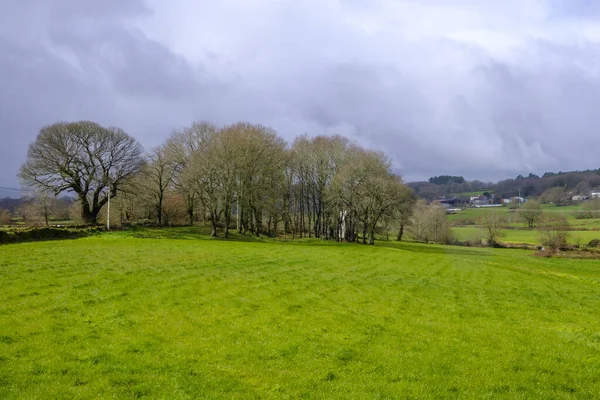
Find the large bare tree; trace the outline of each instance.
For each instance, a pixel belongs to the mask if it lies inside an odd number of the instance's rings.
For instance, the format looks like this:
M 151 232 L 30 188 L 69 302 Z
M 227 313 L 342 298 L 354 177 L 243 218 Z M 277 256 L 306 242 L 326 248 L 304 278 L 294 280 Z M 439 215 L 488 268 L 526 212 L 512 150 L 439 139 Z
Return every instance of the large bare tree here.
M 138 172 L 143 165 L 143 148 L 137 141 L 118 128 L 106 128 L 88 120 L 77 122 L 59 122 L 42 128 L 35 141 L 29 145 L 27 160 L 18 174 L 25 185 L 44 191 L 50 190 L 56 195 L 62 192 L 74 192 L 80 199 L 82 220 L 91 226 L 97 223 L 98 214 L 110 197 L 114 197 L 120 189 L 121 185 Z

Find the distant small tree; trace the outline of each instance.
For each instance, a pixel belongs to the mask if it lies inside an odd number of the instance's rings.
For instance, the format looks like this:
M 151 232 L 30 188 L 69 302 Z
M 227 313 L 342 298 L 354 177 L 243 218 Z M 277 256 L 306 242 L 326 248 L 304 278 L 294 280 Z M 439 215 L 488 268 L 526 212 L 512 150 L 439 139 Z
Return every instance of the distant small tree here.
M 21 210 L 24 221 L 31 226 L 50 226 L 50 218 L 53 217 L 57 207 L 57 201 L 55 196 L 46 191 L 42 191 L 32 194 L 26 198 Z
M 497 243 L 497 239 L 503 235 L 501 230 L 506 221 L 505 216 L 501 213 L 497 211 L 492 211 L 487 213 L 480 217 L 480 224 L 484 227 L 485 233 L 485 237 L 489 246 L 495 246 Z
M 1 209 L 0 210 L 0 225 L 10 225 L 12 220 L 12 215 L 9 210 Z
M 540 221 L 539 228 L 542 244 L 549 249 L 555 251 L 566 248 L 569 236 L 570 225 L 566 216 L 561 213 L 545 213 Z
M 539 202 L 534 200 L 530 200 L 522 205 L 519 212 L 519 216 L 522 221 L 528 224 L 528 228 L 533 228 L 541 216 L 542 212 L 542 208 Z

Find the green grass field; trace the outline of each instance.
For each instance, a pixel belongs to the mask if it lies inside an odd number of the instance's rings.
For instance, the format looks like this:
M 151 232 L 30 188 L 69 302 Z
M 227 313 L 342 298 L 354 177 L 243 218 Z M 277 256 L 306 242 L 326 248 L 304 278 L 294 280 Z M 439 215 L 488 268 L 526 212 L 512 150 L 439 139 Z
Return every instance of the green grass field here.
M 467 208 L 455 214 L 449 215 L 448 218 L 453 226 L 452 230 L 455 238 L 462 241 L 467 240 L 476 240 L 485 236 L 483 227 L 479 223 L 479 218 L 487 213 L 496 212 L 504 214 L 507 221 L 503 230 L 503 236 L 498 240 L 503 243 L 513 244 L 517 243 L 537 245 L 541 244 L 540 234 L 537 230 L 527 228 L 526 224 L 520 220 L 518 210 L 510 210 L 507 206 L 498 208 Z M 573 244 L 585 245 L 594 239 L 600 239 L 600 219 L 576 219 L 573 213 L 581 207 L 578 205 L 559 207 L 548 205 L 543 205 L 542 208 L 544 213 L 563 213 L 567 218 L 571 227 L 569 242 Z
M 525 244 L 538 245 L 541 243 L 540 232 L 534 229 L 524 229 L 520 230 L 514 229 L 504 229 L 501 236 L 498 240 L 502 243 L 519 244 L 517 243 Z M 475 240 L 486 237 L 483 228 L 474 226 L 467 227 L 456 227 L 452 228 L 452 232 L 455 239 L 462 241 L 467 240 Z M 600 239 L 600 231 L 576 231 L 569 232 L 568 242 L 575 245 L 585 245 L 594 239 Z
M 597 261 L 536 258 L 524 250 L 479 249 L 385 242 L 372 246 L 314 241 L 212 240 L 189 228 L 106 234 L 77 240 L 0 245 L 0 399 L 94 398 L 237 399 L 268 398 L 511 398 L 529 399 L 596 398 L 600 392 L 600 270 Z

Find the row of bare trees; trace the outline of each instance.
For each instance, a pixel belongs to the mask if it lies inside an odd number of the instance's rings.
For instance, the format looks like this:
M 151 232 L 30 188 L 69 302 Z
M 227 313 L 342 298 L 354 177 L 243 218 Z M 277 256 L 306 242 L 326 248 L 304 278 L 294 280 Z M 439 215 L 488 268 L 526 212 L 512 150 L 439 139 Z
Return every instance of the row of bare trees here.
M 402 239 L 404 228 L 411 216 L 415 200 L 411 192 L 391 170 L 391 162 L 384 153 L 364 148 L 341 136 L 299 136 L 290 146 L 271 128 L 242 122 L 220 128 L 208 122 L 198 122 L 173 134 L 162 144 L 146 154 L 135 140 L 116 128 L 105 128 L 95 123 L 83 121 L 72 123 L 58 123 L 43 128 L 35 142 L 30 145 L 27 162 L 21 167 L 20 177 L 26 185 L 58 194 L 62 192 L 75 192 L 82 210 L 82 219 L 89 224 L 97 223 L 101 211 L 110 198 L 114 198 L 114 207 L 123 223 L 153 218 L 159 226 L 184 221 L 190 225 L 200 220 L 210 223 L 214 237 L 221 232 L 227 238 L 232 228 L 243 233 L 322 238 L 373 243 L 378 228 L 391 226 L 398 227 L 398 239 Z

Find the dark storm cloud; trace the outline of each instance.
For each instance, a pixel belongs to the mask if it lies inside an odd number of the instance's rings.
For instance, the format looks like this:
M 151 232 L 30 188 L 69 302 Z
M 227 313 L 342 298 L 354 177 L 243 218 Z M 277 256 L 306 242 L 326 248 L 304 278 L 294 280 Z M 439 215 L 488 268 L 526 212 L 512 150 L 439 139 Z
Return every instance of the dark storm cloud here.
M 0 21 L 0 173 L 0 185 L 18 185 L 15 175 L 40 127 L 59 120 L 91 119 L 105 125 L 118 125 L 150 147 L 159 143 L 174 129 L 187 125 L 195 119 L 207 119 L 219 124 L 243 120 L 270 125 L 288 140 L 299 134 L 341 133 L 363 144 L 387 151 L 397 169 L 411 179 L 446 173 L 481 179 L 497 179 L 532 172 L 598 167 L 600 86 L 600 35 L 594 3 L 547 0 L 483 2 L 473 0 L 373 1 L 244 2 L 229 0 L 221 2 L 113 0 L 103 2 L 11 0 L 4 3 Z
M 150 11 L 141 1 L 116 1 L 102 2 L 102 7 L 90 3 L 71 0 L 54 1 L 51 8 L 47 2 L 12 2 L 10 10 L 2 19 L 4 28 L 0 30 L 0 79 L 2 90 L 0 94 L 0 186 L 18 186 L 15 174 L 24 159 L 28 145 L 43 125 L 62 120 L 91 119 L 106 125 L 122 126 L 148 145 L 156 144 L 183 120 L 188 120 L 186 104 L 201 105 L 196 102 L 200 93 L 208 91 L 210 86 L 201 83 L 203 73 L 159 43 L 150 39 L 138 30 L 127 26 L 128 18 L 145 15 Z M 29 7 L 34 11 L 29 22 L 24 10 Z M 26 32 L 31 26 L 38 32 L 34 35 Z

